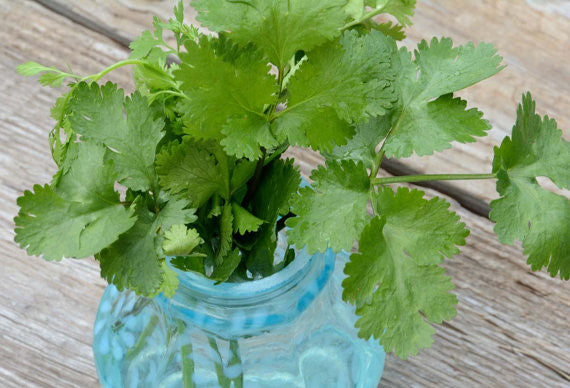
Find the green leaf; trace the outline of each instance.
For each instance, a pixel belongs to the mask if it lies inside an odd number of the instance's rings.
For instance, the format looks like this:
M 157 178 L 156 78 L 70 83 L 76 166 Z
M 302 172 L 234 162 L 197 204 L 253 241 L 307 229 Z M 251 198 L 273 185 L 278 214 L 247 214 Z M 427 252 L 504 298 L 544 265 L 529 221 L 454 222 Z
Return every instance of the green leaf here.
M 352 249 L 354 241 L 358 239 L 364 227 L 370 218 L 367 209 L 370 187 L 369 177 L 363 164 L 348 160 L 336 161 L 329 160 L 326 167 L 320 166 L 311 176 L 313 187 L 305 187 L 300 190 L 300 194 L 293 203 L 292 210 L 298 217 L 288 219 L 286 224 L 291 228 L 287 234 L 290 242 L 301 248 L 306 245 L 310 254 L 319 251 L 323 252 L 330 247 L 336 252 Z
M 198 12 L 197 20 L 203 25 L 216 32 L 231 31 L 231 38 L 243 45 L 252 43 L 263 49 L 273 64 L 282 69 L 289 60 L 299 50 L 307 51 L 338 36 L 347 16 L 343 8 L 347 0 L 293 0 L 283 1 L 261 0 L 235 1 L 231 0 L 198 0 L 191 3 Z
M 274 125 L 274 132 L 279 140 L 287 138 L 291 144 L 310 146 L 316 149 L 330 150 L 335 145 L 346 144 L 346 139 L 352 136 L 354 129 L 349 125 L 367 121 L 369 117 L 385 114 L 395 99 L 391 81 L 393 77 L 389 63 L 391 54 L 395 49 L 395 43 L 380 32 L 374 32 L 361 36 L 354 31 L 348 31 L 338 41 L 332 42 L 307 53 L 308 58 L 290 80 L 288 89 L 290 97 L 287 103 L 287 109 L 279 113 Z
M 64 72 L 54 67 L 50 67 L 44 66 L 36 62 L 31 62 L 31 61 L 17 66 L 17 72 L 24 76 L 31 76 L 35 75 L 40 74 L 39 81 L 43 86 L 60 87 L 66 78 L 72 78 L 77 79 L 81 77 L 70 73 Z
M 381 8 L 383 13 L 392 14 L 398 21 L 398 22 L 404 26 L 408 26 L 412 24 L 411 18 L 414 14 L 416 0 L 366 0 L 366 4 L 371 7 L 376 8 Z
M 348 160 L 360 161 L 368 168 L 373 168 L 376 157 L 376 148 L 388 133 L 391 126 L 391 120 L 389 116 L 384 116 L 380 117 L 372 118 L 369 121 L 361 124 L 356 127 L 356 134 L 344 145 L 335 147 L 331 152 L 323 154 L 327 160 L 335 161 Z
M 466 109 L 466 101 L 459 98 L 453 98 L 453 94 L 446 94 L 430 102 L 410 105 L 399 121 L 397 134 L 389 139 L 385 149 L 392 155 L 410 156 L 414 151 L 418 156 L 431 155 L 435 151 L 439 152 L 451 147 L 451 142 L 456 141 L 462 143 L 476 142 L 475 136 L 485 136 L 491 127 L 487 120 L 482 119 L 483 113 L 475 108 Z
M 178 277 L 176 272 L 171 269 L 164 260 L 161 265 L 164 273 L 164 279 L 162 284 L 158 292 L 159 293 L 163 293 L 166 297 L 170 297 L 174 296 L 175 292 L 178 287 L 179 283 Z
M 230 189 L 232 193 L 238 189 L 246 184 L 254 175 L 257 163 L 245 160 L 239 160 L 236 164 L 232 172 L 230 184 Z
M 495 231 L 500 241 L 507 244 L 512 244 L 515 238 L 522 241 L 524 251 L 533 270 L 539 270 L 545 266 L 552 277 L 559 274 L 562 279 L 570 279 L 570 200 L 562 196 L 543 189 L 535 178 L 541 176 L 547 177 L 560 188 L 570 188 L 570 143 L 564 140 L 554 120 L 547 117 L 541 118 L 535 111 L 535 104 L 529 92 L 518 107 L 516 123 L 513 128 L 512 138 L 506 137 L 500 147 L 495 147 L 495 157 L 493 163 L 493 172 L 498 176 L 497 189 L 502 198 L 491 202 L 490 219 L 496 222 Z
M 191 199 L 193 206 L 200 207 L 214 194 L 218 194 L 226 198 L 228 197 L 228 182 L 223 178 L 222 167 L 210 150 L 210 143 L 198 142 L 186 135 L 180 144 L 177 140 L 164 147 L 157 156 L 156 163 L 156 169 L 161 187 L 173 194 L 182 194 Z
M 345 11 L 352 19 L 357 20 L 361 18 L 363 16 L 365 8 L 364 0 L 348 0 L 344 8 Z
M 465 239 L 469 233 L 464 224 L 459 222 L 459 217 L 454 213 L 448 210 L 450 204 L 439 198 L 426 200 L 422 191 L 399 187 L 396 193 L 390 188 L 380 189 L 376 196 L 376 213 L 382 218 L 382 234 L 376 237 L 385 239 L 389 250 L 386 254 L 393 255 L 397 261 L 400 256 L 406 256 L 418 265 L 429 265 L 441 263 L 444 256 L 451 257 L 459 252 L 457 246 L 465 245 Z M 364 303 L 373 292 L 378 282 L 376 278 L 381 275 L 353 261 L 347 265 L 345 272 L 350 276 L 343 284 L 344 289 L 343 296 L 345 300 L 359 304 Z
M 101 276 L 121 290 L 128 288 L 134 290 L 137 294 L 150 297 L 173 287 L 172 274 L 165 273 L 164 262 L 164 254 L 162 248 L 162 239 L 156 237 L 174 225 L 191 223 L 196 219 L 193 209 L 187 209 L 187 201 L 173 197 L 157 215 L 148 210 L 148 205 L 141 196 L 132 204 L 136 207 L 137 223 L 128 231 L 121 235 L 119 239 L 108 248 L 104 250 L 95 257 L 99 260 L 101 267 Z
M 105 161 L 106 150 L 101 146 L 85 143 L 78 143 L 78 156 L 67 172 L 61 175 L 55 187 L 35 185 L 34 192 L 27 191 L 17 200 L 21 210 L 15 220 L 15 241 L 31 255 L 42 255 L 47 260 L 59 260 L 63 257 L 83 258 L 93 255 L 115 241 L 123 233 L 132 227 L 135 222 L 132 212 L 120 204 L 119 194 L 113 190 L 116 177 L 111 161 Z
M 381 188 L 377 195 L 376 215 L 363 231 L 359 243 L 359 253 L 353 254 L 344 271 L 348 276 L 343 282 L 343 299 L 357 304 L 357 314 L 361 316 L 356 326 L 360 328 L 359 335 L 366 339 L 372 336 L 377 337 L 387 351 L 394 351 L 397 356 L 404 358 L 417 354 L 417 350 L 429 346 L 432 342 L 431 335 L 436 332 L 426 321 L 440 324 L 443 319 L 451 319 L 455 314 L 456 297 L 448 292 L 453 286 L 448 277 L 444 276 L 445 269 L 438 267 L 444 256 L 449 257 L 459 252 L 457 246 L 464 245 L 468 231 L 455 213 L 448 211 L 449 204 L 440 198 L 423 199 L 423 192 L 400 187 L 395 194 L 390 188 Z
M 285 214 L 289 212 L 291 201 L 299 186 L 301 179 L 298 171 L 293 165 L 293 160 L 287 160 L 275 159 L 263 169 L 259 185 L 251 202 L 252 212 L 258 218 L 265 221 L 254 236 L 256 241 L 248 255 L 246 263 L 248 269 L 255 277 L 262 276 L 267 276 L 273 273 L 274 254 L 277 244 L 275 225 L 280 214 Z
M 215 261 L 217 267 L 221 264 L 225 257 L 230 251 L 232 247 L 233 239 L 233 219 L 232 206 L 228 203 L 224 205 L 220 219 L 220 227 L 219 231 L 220 235 L 220 242 L 218 251 L 216 257 Z
M 256 217 L 238 204 L 232 201 L 233 227 L 234 233 L 238 233 L 242 235 L 248 232 L 253 232 L 257 231 L 264 221 Z
M 188 256 L 178 256 L 170 259 L 170 264 L 174 267 L 180 270 L 185 271 L 191 271 L 199 273 L 206 276 L 204 261 L 205 254 L 199 253 L 195 253 Z
M 388 36 L 397 41 L 401 41 L 405 39 L 406 36 L 402 25 L 394 24 L 390 21 L 384 23 L 378 24 L 373 24 L 373 28 L 376 30 L 381 31 L 384 35 Z
M 232 140 L 224 143 L 227 153 L 237 152 L 242 155 L 232 142 L 239 136 L 245 137 L 242 141 L 251 147 L 246 156 L 253 157 L 253 153 L 258 154 L 260 145 L 269 142 L 270 133 L 265 122 L 264 105 L 273 103 L 278 89 L 275 77 L 269 74 L 269 66 L 259 51 L 250 45 L 244 48 L 238 48 L 223 35 L 219 39 L 202 36 L 198 42 L 188 41 L 185 46 L 188 52 L 180 56 L 182 62 L 179 70 L 174 71 L 174 76 L 181 84 L 181 88 L 189 98 L 182 103 L 182 109 L 187 115 L 185 120 L 188 132 L 198 138 L 211 138 L 219 140 L 226 136 L 232 136 Z
M 82 140 L 102 143 L 112 150 L 111 156 L 119 175 L 120 183 L 135 191 L 147 191 L 156 187 L 156 177 L 154 166 L 157 145 L 163 137 L 164 122 L 156 117 L 148 106 L 146 98 L 141 96 L 138 92 L 124 99 L 123 91 L 110 82 L 101 87 L 95 83 L 90 84 L 82 83 L 77 86 L 69 103 L 72 114 L 70 119 L 73 130 L 82 136 Z
M 482 113 L 474 109 L 465 110 L 466 102 L 458 98 L 452 99 L 452 93 L 472 85 L 499 72 L 504 67 L 500 66 L 502 58 L 496 54 L 496 50 L 491 44 L 481 43 L 477 46 L 472 43 L 454 48 L 450 38 L 439 39 L 433 38 L 430 45 L 424 41 L 419 44 L 413 61 L 409 52 L 404 48 L 394 55 L 394 65 L 398 72 L 396 87 L 399 94 L 399 103 L 394 113 L 392 135 L 387 141 L 385 148 L 386 156 L 399 158 L 411 156 L 414 151 L 419 155 L 427 155 L 451 147 L 451 141 L 466 142 L 475 141 L 474 136 L 484 136 L 490 127 L 487 121 L 482 119 Z
M 153 33 L 145 29 L 140 36 L 130 43 L 129 47 L 131 50 L 130 59 L 141 59 L 146 57 L 150 53 L 152 49 L 163 44 L 162 39 L 157 39 Z M 166 53 L 163 53 L 164 57 L 166 57 Z
M 163 250 L 166 255 L 179 256 L 187 255 L 203 242 L 198 232 L 194 229 L 190 229 L 181 223 L 173 226 L 164 233 Z
M 456 314 L 457 297 L 449 292 L 454 287 L 444 269 L 436 265 L 419 266 L 410 258 L 403 254 L 399 257 L 394 257 L 385 239 L 381 237 L 383 221 L 376 217 L 364 231 L 360 244 L 360 254 L 352 254 L 351 261 L 358 262 L 363 269 L 377 274 L 376 279 L 380 283 L 369 304 L 365 304 L 357 308 L 356 313 L 361 317 L 356 323 L 361 338 L 368 339 L 372 336 L 379 339 L 386 352 L 393 351 L 395 355 L 403 359 L 417 354 L 419 349 L 430 347 L 433 342 L 432 336 L 436 331 L 428 322 L 437 323 L 452 319 Z
M 242 158 L 246 158 L 250 160 L 256 160 L 262 158 L 262 148 L 267 149 L 276 148 L 279 144 L 271 132 L 269 123 L 264 117 L 243 115 L 245 116 L 230 118 L 221 131 L 226 136 L 220 142 L 227 154 Z
M 216 265 L 212 273 L 209 278 L 219 283 L 224 282 L 229 278 L 238 266 L 241 261 L 241 255 L 239 249 L 234 249 L 227 254 L 223 259 L 220 265 Z

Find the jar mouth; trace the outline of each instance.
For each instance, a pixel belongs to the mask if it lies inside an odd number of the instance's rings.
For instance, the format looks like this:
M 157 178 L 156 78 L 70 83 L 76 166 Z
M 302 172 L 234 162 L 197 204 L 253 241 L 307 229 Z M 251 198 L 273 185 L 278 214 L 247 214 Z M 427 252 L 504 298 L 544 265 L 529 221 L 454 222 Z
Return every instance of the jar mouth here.
M 238 302 L 241 300 L 251 300 L 252 297 L 264 299 L 263 296 L 275 296 L 275 294 L 285 292 L 296 285 L 300 280 L 304 278 L 314 265 L 316 260 L 327 260 L 329 255 L 334 256 L 333 252 L 329 250 L 327 252 L 308 255 L 304 249 L 297 252 L 295 259 L 289 265 L 277 272 L 269 276 L 254 280 L 236 283 L 226 282 L 218 283 L 198 273 L 182 271 L 173 268 L 178 274 L 180 286 L 185 292 L 189 292 L 206 296 L 210 299 L 213 298 L 228 301 Z

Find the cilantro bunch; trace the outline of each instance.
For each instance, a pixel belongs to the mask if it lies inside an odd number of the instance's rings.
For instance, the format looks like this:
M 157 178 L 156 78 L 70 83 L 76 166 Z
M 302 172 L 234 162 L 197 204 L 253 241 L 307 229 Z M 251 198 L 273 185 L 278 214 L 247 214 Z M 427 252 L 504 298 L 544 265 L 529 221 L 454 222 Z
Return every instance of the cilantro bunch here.
M 346 266 L 343 299 L 356 305 L 360 337 L 377 337 L 384 348 L 404 358 L 431 344 L 434 324 L 456 315 L 453 285 L 440 265 L 444 257 L 456 255 L 469 232 L 443 198 L 426 199 L 423 192 L 390 184 L 431 180 L 468 179 L 496 179 L 500 198 L 490 203 L 499 241 L 509 244 L 520 239 L 533 271 L 546 267 L 551 275 L 570 278 L 570 200 L 540 187 L 537 176 L 549 177 L 559 188 L 570 188 L 570 148 L 551 118 L 537 116 L 531 94 L 524 95 L 512 133 L 496 149 L 491 173 L 377 177 L 383 158 L 433 154 L 451 147 L 452 141 L 467 143 L 487 134 L 490 126 L 477 108 L 466 109 L 466 102 L 453 94 L 501 71 L 501 58 L 491 44 L 454 46 L 449 38 L 422 41 L 413 53 L 398 45 L 414 11 L 415 0 L 195 0 L 199 21 L 216 34 L 208 36 L 185 24 L 182 4 L 175 8 L 175 18 L 165 22 L 155 18 L 153 31 L 146 31 L 131 44 L 132 57 L 87 77 L 30 62 L 18 68 L 23 75 L 41 74 L 40 83 L 59 87 L 67 79 L 69 88 L 51 110 L 56 123 L 50 134 L 51 151 L 59 169 L 50 184 L 38 185 L 19 198 L 20 212 L 16 219 L 16 241 L 31 254 L 49 259 L 97 257 L 103 277 L 120 289 L 131 289 L 142 295 L 173 294 L 177 286 L 176 274 L 165 262 L 183 270 L 199 272 L 216 281 L 248 281 L 273 274 L 295 259 L 292 247 L 282 262 L 274 263 L 278 232 L 287 227 L 288 243 L 312 253 L 331 249 L 337 252 L 359 246 Z M 282 155 L 292 145 L 312 148 L 326 157 L 326 164 L 312 171 L 312 186 L 299 189 L 301 178 L 292 160 Z M 137 90 L 129 97 L 113 83 L 98 83 L 110 70 L 132 64 Z M 393 22 L 375 23 L 374 15 L 391 14 Z

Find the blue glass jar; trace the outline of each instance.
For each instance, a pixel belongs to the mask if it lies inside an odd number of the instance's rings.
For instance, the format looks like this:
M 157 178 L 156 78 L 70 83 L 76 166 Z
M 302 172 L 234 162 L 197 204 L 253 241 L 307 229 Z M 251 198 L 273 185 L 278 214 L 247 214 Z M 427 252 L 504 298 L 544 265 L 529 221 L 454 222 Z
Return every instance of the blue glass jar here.
M 218 285 L 197 273 L 177 271 L 181 284 L 172 299 L 160 295 L 152 299 L 140 297 L 129 291 L 120 292 L 112 285 L 108 286 L 101 300 L 94 328 L 94 354 L 100 382 L 106 387 L 376 387 L 383 371 L 385 354 L 375 340 L 365 341 L 357 337 L 354 325 L 356 318 L 353 307 L 343 302 L 341 296 L 342 271 L 347 258 L 346 254 L 334 255 L 331 251 L 311 256 L 300 250 L 293 262 L 277 273 L 266 278 L 242 283 L 224 283 Z M 276 255 L 284 254 L 284 243 L 281 238 Z

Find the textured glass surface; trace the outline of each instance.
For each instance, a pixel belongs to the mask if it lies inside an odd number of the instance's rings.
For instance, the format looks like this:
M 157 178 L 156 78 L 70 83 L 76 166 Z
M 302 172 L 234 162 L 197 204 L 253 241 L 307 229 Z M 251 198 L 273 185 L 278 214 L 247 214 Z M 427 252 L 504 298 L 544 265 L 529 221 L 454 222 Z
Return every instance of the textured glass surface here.
M 244 283 L 226 283 L 218 285 L 195 273 L 179 272 L 180 286 L 173 298 L 157 297 L 150 299 L 139 297 L 130 291 L 120 292 L 113 286 L 108 286 L 101 300 L 94 328 L 94 354 L 100 381 L 106 387 L 376 387 L 382 374 L 385 354 L 377 342 L 360 340 L 356 334 L 354 308 L 341 301 L 342 271 L 347 258 L 344 254 L 335 256 L 331 251 L 311 256 L 301 251 L 290 265 L 276 274 L 263 279 Z M 276 255 L 283 255 L 283 244 L 281 240 Z

